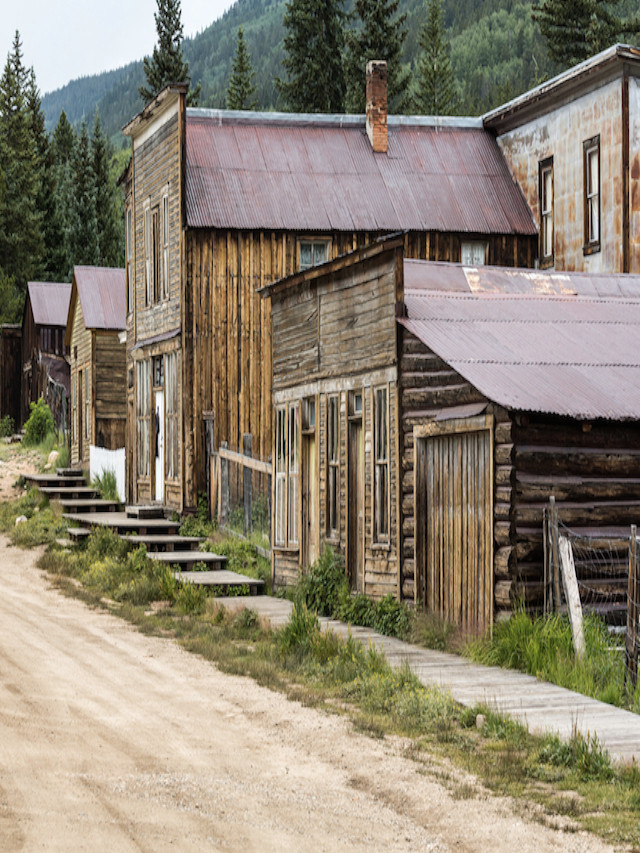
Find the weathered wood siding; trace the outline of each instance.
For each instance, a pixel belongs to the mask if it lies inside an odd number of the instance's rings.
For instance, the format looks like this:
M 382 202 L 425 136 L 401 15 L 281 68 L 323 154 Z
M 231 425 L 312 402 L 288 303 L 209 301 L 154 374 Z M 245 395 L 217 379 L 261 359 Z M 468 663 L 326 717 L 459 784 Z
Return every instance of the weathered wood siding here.
M 92 415 L 92 409 L 91 402 L 94 388 L 93 369 L 93 344 L 91 332 L 85 327 L 82 309 L 75 289 L 72 295 L 72 328 L 70 340 L 70 359 L 71 379 L 72 395 L 70 417 L 76 423 L 71 423 L 70 438 L 70 464 L 89 465 L 89 445 L 94 442 L 94 433 L 95 419 Z M 87 373 L 89 377 L 89 409 L 90 413 L 88 435 L 85 420 L 86 404 L 86 377 Z M 78 376 L 82 374 L 82 410 L 80 413 L 78 390 Z M 82 428 L 82 438 L 80 442 L 79 429 Z M 76 406 L 72 405 L 75 398 Z
M 185 314 L 182 345 L 185 353 L 194 352 L 193 358 L 185 358 L 184 388 L 189 390 L 189 399 L 185 403 L 185 506 L 195 507 L 198 493 L 205 484 L 203 411 L 214 411 L 214 442 L 227 441 L 231 449 L 240 450 L 244 433 L 252 433 L 254 454 L 266 459 L 271 451 L 271 408 L 272 340 L 270 305 L 254 293 L 259 288 L 297 271 L 297 243 L 310 235 L 278 232 L 192 231 L 186 233 Z M 431 232 L 406 234 L 404 240 L 405 257 L 460 262 L 462 241 L 483 240 L 488 243 L 488 263 L 509 266 L 533 267 L 536 250 L 535 238 L 510 235 L 491 236 Z M 311 235 L 330 240 L 330 259 L 367 245 L 381 235 L 367 232 L 336 233 Z M 284 355 L 287 371 L 300 369 L 298 353 Z M 332 341 L 325 340 L 324 347 L 340 354 L 341 342 L 339 337 Z M 285 368 L 281 364 L 274 372 L 274 381 L 281 381 Z
M 95 443 L 110 450 L 125 447 L 126 404 L 126 358 L 125 343 L 120 343 L 118 332 L 108 331 L 95 331 L 93 340 L 94 372 L 95 379 L 93 400 L 95 408 Z
M 384 268 L 375 260 L 323 276 L 320 282 L 310 282 L 272 297 L 274 388 L 274 408 L 314 399 L 318 494 L 316 543 L 327 542 L 340 551 L 346 560 L 348 553 L 348 507 L 354 497 L 349 492 L 349 424 L 359 419 L 353 410 L 353 394 L 363 395 L 361 419 L 364 453 L 362 474 L 364 505 L 362 592 L 378 598 L 390 593 L 397 596 L 399 584 L 398 452 L 397 433 L 397 358 L 395 313 L 397 256 L 387 254 Z M 374 397 L 377 389 L 385 388 L 388 396 L 388 502 L 389 532 L 386 542 L 374 541 Z M 338 526 L 333 534 L 328 528 L 328 414 L 330 397 L 338 399 Z M 279 586 L 294 584 L 302 567 L 302 549 L 281 548 L 272 547 L 275 584 Z
M 19 326 L 5 324 L 0 327 L 0 417 L 12 417 L 16 430 L 20 425 L 21 410 L 20 403 L 21 399 L 22 353 L 21 329 Z

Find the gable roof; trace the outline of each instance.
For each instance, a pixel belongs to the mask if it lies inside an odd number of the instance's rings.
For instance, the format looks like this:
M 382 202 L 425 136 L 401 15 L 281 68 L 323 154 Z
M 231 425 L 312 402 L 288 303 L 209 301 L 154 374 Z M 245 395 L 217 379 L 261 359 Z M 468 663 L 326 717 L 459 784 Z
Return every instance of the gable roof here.
M 55 326 L 65 328 L 71 295 L 71 284 L 67 283 L 41 282 L 28 282 L 27 286 L 29 302 L 31 307 L 34 323 L 41 326 Z
M 412 269 L 405 279 L 405 304 L 407 316 L 397 320 L 490 400 L 512 410 L 541 412 L 584 419 L 640 419 L 640 350 L 637 345 L 640 316 L 640 276 L 625 276 L 629 290 L 635 289 L 638 297 L 596 295 L 600 279 L 613 279 L 618 277 L 543 273 L 547 286 L 537 289 L 540 282 L 530 278 L 528 291 L 524 286 L 531 271 L 510 271 L 521 273 L 513 279 L 522 290 L 504 288 L 504 270 L 487 267 L 482 270 L 485 284 L 478 288 L 437 290 L 443 278 L 442 264 L 411 262 Z M 458 265 L 453 265 L 443 280 L 462 282 L 471 272 Z
M 401 230 L 536 235 L 537 226 L 521 191 L 513 178 L 492 134 L 484 130 L 480 119 L 449 119 L 389 116 L 387 154 L 374 153 L 367 137 L 364 116 L 332 116 L 249 113 L 215 110 L 188 109 L 186 128 L 186 225 L 197 228 L 265 229 L 317 232 L 338 231 L 384 232 Z
M 126 278 L 124 269 L 87 266 L 74 266 L 73 279 L 82 310 L 86 329 L 121 330 L 126 329 Z

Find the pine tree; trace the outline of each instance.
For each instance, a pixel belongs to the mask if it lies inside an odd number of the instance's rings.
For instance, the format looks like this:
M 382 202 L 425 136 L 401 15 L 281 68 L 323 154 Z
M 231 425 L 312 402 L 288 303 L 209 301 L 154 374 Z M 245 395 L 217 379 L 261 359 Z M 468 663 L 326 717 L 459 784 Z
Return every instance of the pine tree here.
M 55 196 L 56 214 L 61 235 L 59 243 L 49 258 L 48 264 L 56 280 L 70 280 L 73 267 L 72 228 L 74 189 L 74 173 L 76 136 L 63 109 L 52 136 L 51 146 L 53 153 L 56 192 Z
M 614 13 L 621 0 L 611 0 L 607 3 L 600 0 L 544 0 L 533 5 L 533 19 L 537 22 L 546 41 L 549 54 L 552 60 L 563 69 L 579 63 L 620 40 L 640 32 L 640 19 L 636 17 L 620 17 Z
M 110 168 L 111 153 L 108 139 L 103 135 L 99 113 L 96 112 L 91 141 L 91 159 L 94 188 L 98 243 L 98 263 L 103 266 L 121 266 L 124 261 L 124 251 L 121 245 L 121 237 L 123 217 L 117 203 L 117 190 Z
M 326 113 L 339 113 L 344 111 L 345 83 L 343 64 L 344 32 L 343 28 L 344 14 L 341 0 L 288 0 L 282 22 L 285 29 L 284 43 L 285 55 L 282 64 L 288 74 L 288 80 L 276 79 L 276 86 L 284 101 L 287 108 L 295 112 Z
M 183 26 L 181 20 L 181 7 L 180 0 L 157 0 L 158 11 L 154 15 L 158 40 L 151 58 L 145 57 L 143 61 L 146 84 L 139 87 L 139 94 L 145 103 L 150 101 L 169 83 L 190 82 L 189 65 L 184 59 L 182 47 L 183 35 Z M 188 95 L 188 104 L 196 105 L 202 88 L 199 83 L 196 88 L 191 88 Z
M 346 100 L 348 112 L 364 113 L 366 105 L 366 66 L 368 61 L 378 59 L 387 61 L 389 111 L 404 112 L 409 104 L 408 90 L 409 80 L 409 70 L 402 67 L 402 52 L 406 34 L 405 22 L 407 14 L 397 15 L 399 0 L 355 0 L 355 12 L 360 22 L 359 29 L 348 33 L 346 37 L 347 46 L 346 57 L 347 96 Z
M 99 248 L 96 209 L 95 186 L 91 161 L 90 144 L 86 124 L 83 120 L 75 149 L 73 175 L 73 194 L 71 210 L 71 241 L 72 261 L 74 265 L 97 265 L 99 260 Z
M 419 39 L 421 51 L 418 62 L 416 91 L 414 97 L 414 101 L 417 112 L 428 115 L 451 115 L 456 113 L 459 101 L 455 80 L 450 58 L 450 47 L 444 26 L 442 0 L 428 0 L 427 13 L 427 20 L 421 29 Z
M 226 95 L 226 105 L 228 109 L 237 110 L 254 110 L 258 101 L 255 97 L 256 87 L 253 81 L 255 74 L 244 38 L 243 29 L 238 27 L 236 50 L 233 60 L 231 76 Z
M 6 275 L 13 280 L 20 296 L 24 297 L 27 281 L 35 276 L 41 266 L 44 252 L 41 231 L 42 218 L 37 207 L 37 200 L 39 184 L 39 165 L 30 112 L 27 99 L 30 73 L 22 63 L 22 48 L 19 33 L 16 32 L 12 50 L 8 56 L 0 82 L 0 137 L 2 141 L 2 155 L 4 167 L 4 189 L 0 203 L 0 266 Z

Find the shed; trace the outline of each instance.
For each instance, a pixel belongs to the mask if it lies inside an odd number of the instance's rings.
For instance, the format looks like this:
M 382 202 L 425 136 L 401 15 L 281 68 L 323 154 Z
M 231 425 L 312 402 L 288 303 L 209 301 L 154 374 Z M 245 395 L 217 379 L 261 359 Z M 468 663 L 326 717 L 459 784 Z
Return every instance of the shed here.
M 636 345 L 640 308 L 639 277 L 544 272 L 404 260 L 402 240 L 388 240 L 270 286 L 274 332 L 274 496 L 273 567 L 276 586 L 293 582 L 324 539 L 343 552 L 354 588 L 376 597 L 391 591 L 471 630 L 481 630 L 523 598 L 531 607 L 541 603 L 543 591 L 542 512 L 552 493 L 556 497 L 560 519 L 578 531 L 614 534 L 640 516 L 640 354 Z
M 124 269 L 83 266 L 75 266 L 74 270 L 65 341 L 69 351 L 71 368 L 71 403 L 70 462 L 85 466 L 89 465 L 89 449 L 91 445 L 115 450 L 125 447 L 126 406 L 126 353 L 125 334 L 126 322 L 125 299 L 126 282 Z

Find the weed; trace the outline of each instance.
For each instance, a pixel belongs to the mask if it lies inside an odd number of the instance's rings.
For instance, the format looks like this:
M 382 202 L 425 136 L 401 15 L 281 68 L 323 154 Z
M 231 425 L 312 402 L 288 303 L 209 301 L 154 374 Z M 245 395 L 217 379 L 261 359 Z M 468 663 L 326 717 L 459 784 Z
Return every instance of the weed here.
M 539 763 L 575 770 L 582 780 L 594 780 L 609 781 L 613 775 L 613 770 L 610 757 L 607 751 L 603 749 L 595 734 L 584 736 L 575 726 L 571 739 L 565 742 L 554 736 L 548 736 L 538 754 Z
M 178 611 L 188 614 L 199 614 L 203 612 L 206 606 L 207 592 L 205 588 L 189 582 L 181 584 L 181 586 L 175 600 L 175 604 Z
M 323 616 L 332 616 L 338 612 L 340 605 L 341 598 L 348 595 L 348 583 L 344 567 L 344 563 L 340 554 L 325 544 L 322 553 L 314 563 L 302 575 L 297 587 L 297 595 L 301 601 L 305 603 L 309 610 Z
M 5 415 L 0 418 L 0 437 L 4 437 L 13 436 L 15 429 L 15 422 L 13 418 L 9 415 Z
M 118 491 L 116 474 L 114 470 L 110 469 L 106 469 L 92 480 L 92 486 L 100 495 L 101 499 L 112 501 L 120 501 Z

